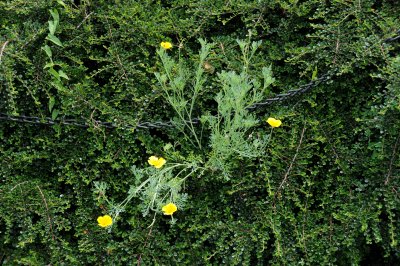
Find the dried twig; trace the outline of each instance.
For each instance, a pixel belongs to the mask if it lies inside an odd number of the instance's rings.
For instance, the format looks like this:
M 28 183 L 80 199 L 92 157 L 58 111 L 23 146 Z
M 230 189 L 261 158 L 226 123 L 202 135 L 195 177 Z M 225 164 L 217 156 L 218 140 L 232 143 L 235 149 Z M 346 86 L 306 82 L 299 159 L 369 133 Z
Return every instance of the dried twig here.
M 30 181 L 25 181 L 20 183 L 19 183 L 13 187 L 10 191 L 11 192 L 15 189 L 23 184 L 27 183 Z
M 386 178 L 386 179 L 384 184 L 386 185 L 388 184 L 392 173 L 392 169 L 395 157 L 396 157 L 396 151 L 397 153 L 398 146 L 400 139 L 400 134 L 397 138 L 396 142 L 394 146 L 392 154 L 390 163 L 388 172 Z
M 336 42 L 335 54 L 334 59 L 332 63 L 333 64 L 335 65 L 336 63 L 337 58 L 339 50 L 340 44 L 340 29 L 338 26 L 338 34 Z
M 3 52 L 6 46 L 9 42 L 8 40 L 4 42 L 0 50 L 0 62 L 1 64 L 3 53 Z
M 123 74 L 120 78 L 127 78 L 127 74 L 125 70 L 124 66 L 121 60 L 117 51 L 116 49 L 115 54 L 114 53 L 112 50 L 108 49 L 108 50 L 112 56 L 115 56 L 116 56 L 116 58 L 118 62 L 119 68 L 122 70 Z M 106 21 L 108 26 L 109 34 L 111 41 L 115 43 L 114 37 L 112 31 L 111 26 L 107 18 L 106 17 Z
M 158 213 L 155 213 L 153 219 L 152 223 L 147 227 L 150 228 L 148 233 L 144 244 L 144 248 L 146 248 L 148 244 L 149 239 L 151 236 L 152 230 L 155 223 L 156 214 Z M 138 256 L 137 261 L 137 265 L 140 266 L 141 264 L 142 257 L 142 253 L 141 252 Z
M 302 130 L 302 131 L 299 143 L 296 149 L 296 152 L 290 164 L 278 189 L 278 191 L 281 190 L 281 189 L 286 181 L 294 164 L 296 159 L 299 152 L 300 147 L 302 143 L 304 135 L 306 129 L 305 125 Z
M 52 239 L 55 240 L 54 234 L 53 231 L 51 218 L 49 214 L 49 210 L 48 207 L 47 202 L 42 191 L 38 185 L 37 187 L 41 195 L 43 201 L 45 205 L 47 213 L 48 221 L 50 228 L 51 233 L 52 235 Z
M 94 13 L 92 12 L 90 12 L 90 13 L 86 15 L 82 21 L 76 28 L 77 29 L 81 27 L 81 26 L 89 17 L 90 16 Z

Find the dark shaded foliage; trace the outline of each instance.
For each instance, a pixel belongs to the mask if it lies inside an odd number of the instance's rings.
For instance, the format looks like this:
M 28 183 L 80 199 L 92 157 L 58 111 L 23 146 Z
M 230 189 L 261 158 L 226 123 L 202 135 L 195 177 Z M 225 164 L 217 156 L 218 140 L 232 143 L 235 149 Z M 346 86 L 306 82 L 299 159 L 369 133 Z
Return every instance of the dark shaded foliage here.
M 283 0 L 261 1 L 79 1 L 9 0 L 0 2 L 0 46 L 2 53 L 0 65 L 0 113 L 50 117 L 54 115 L 87 119 L 92 126 L 88 129 L 56 125 L 52 127 L 0 121 L 0 261 L 5 265 L 137 265 L 138 261 L 145 265 L 399 265 L 400 191 L 400 72 L 399 41 L 384 43 L 385 39 L 395 35 L 399 25 L 400 4 L 396 1 L 348 1 L 295 1 Z M 93 181 L 108 182 L 110 197 L 116 201 L 122 200 L 133 181 L 131 165 L 144 166 L 149 155 L 162 154 L 162 147 L 169 142 L 178 142 L 181 154 L 189 150 L 178 131 L 157 129 L 130 131 L 121 127 L 143 121 L 169 121 L 175 114 L 163 97 L 154 74 L 161 67 L 155 51 L 161 41 L 172 41 L 175 46 L 170 53 L 194 62 L 198 59 L 199 37 L 217 44 L 209 60 L 216 70 L 240 70 L 240 53 L 235 39 L 248 39 L 251 30 L 251 40 L 263 40 L 251 71 L 254 76 L 261 76 L 255 69 L 272 64 L 276 80 L 267 98 L 310 81 L 313 70 L 318 67 L 318 76 L 335 69 L 331 80 L 288 102 L 257 110 L 260 119 L 271 115 L 281 118 L 284 124 L 277 130 L 263 159 L 240 161 L 236 176 L 229 181 L 222 181 L 211 174 L 188 182 L 186 189 L 190 199 L 187 209 L 176 212 L 177 224 L 170 226 L 166 217 L 158 217 L 154 227 L 148 228 L 152 218 L 142 216 L 136 201 L 132 202 L 110 233 L 97 226 L 96 217 L 107 212 L 107 206 L 93 195 Z M 199 114 L 213 106 L 216 84 L 215 74 L 210 73 L 205 92 L 195 111 Z M 63 89 L 54 85 L 54 77 L 44 67 L 49 60 L 41 47 L 47 44 L 51 49 L 56 71 L 63 70 L 70 79 L 62 79 Z M 63 48 L 48 40 L 49 9 L 57 9 L 60 15 L 60 23 L 55 34 L 62 42 Z M 98 128 L 92 119 L 116 123 L 121 128 L 113 129 Z M 269 130 L 264 123 L 256 130 L 260 133 Z M 49 106 L 53 97 L 55 106 Z

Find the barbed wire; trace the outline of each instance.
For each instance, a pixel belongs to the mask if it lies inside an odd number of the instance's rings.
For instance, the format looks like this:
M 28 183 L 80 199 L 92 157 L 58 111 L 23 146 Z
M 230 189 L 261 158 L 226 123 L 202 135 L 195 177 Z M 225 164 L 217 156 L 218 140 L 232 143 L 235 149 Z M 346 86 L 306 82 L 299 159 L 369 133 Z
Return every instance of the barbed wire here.
M 331 73 L 327 73 L 318 78 L 314 80 L 313 80 L 307 84 L 301 85 L 299 88 L 290 90 L 285 93 L 275 95 L 275 97 L 267 99 L 264 102 L 256 103 L 246 109 L 253 110 L 257 108 L 267 106 L 277 102 L 282 102 L 289 99 L 307 92 L 313 88 L 317 86 L 323 82 L 327 81 L 332 78 L 332 74 Z
M 85 119 L 76 119 L 66 118 L 54 119 L 46 117 L 42 118 L 36 116 L 12 115 L 4 113 L 0 113 L 0 120 L 45 125 L 69 125 L 79 127 L 87 128 L 91 126 L 95 127 L 129 129 L 145 129 L 156 128 L 173 127 L 177 125 L 177 123 L 172 121 L 165 122 L 161 121 L 153 122 L 144 122 L 133 125 L 122 125 L 122 126 L 112 122 L 108 122 L 92 119 L 87 120 Z M 270 105 L 275 103 L 284 101 L 304 93 L 317 86 L 321 83 L 330 79 L 332 77 L 328 74 L 324 74 L 323 76 L 314 80 L 307 84 L 303 85 L 296 89 L 290 90 L 285 93 L 275 95 L 273 98 L 266 99 L 264 102 L 256 103 L 246 109 L 252 110 Z M 195 118 L 186 122 L 196 124 L 200 122 L 200 118 Z
M 106 122 L 98 120 L 92 119 L 88 120 L 82 119 L 69 119 L 67 118 L 53 119 L 46 117 L 42 118 L 34 116 L 17 115 L 12 115 L 4 113 L 0 113 L 0 120 L 10 121 L 15 122 L 27 123 L 45 125 L 71 125 L 71 126 L 87 128 L 92 126 L 96 128 L 102 127 L 103 128 L 109 128 L 132 129 L 145 129 L 154 128 L 173 127 L 173 122 L 147 122 L 139 123 L 135 126 L 129 125 L 125 125 L 121 126 L 115 123 L 111 122 Z
M 161 121 L 151 122 L 144 122 L 133 125 L 122 125 L 122 126 L 112 122 L 108 122 L 92 119 L 76 119 L 66 118 L 54 119 L 46 117 L 41 118 L 36 116 L 16 115 L 12 115 L 4 113 L 0 113 L 0 120 L 44 125 L 71 125 L 71 126 L 87 128 L 92 126 L 94 127 L 128 129 L 128 130 L 137 129 L 163 128 L 167 127 L 171 128 L 176 126 L 178 122 L 169 121 L 165 122 Z M 256 103 L 246 108 L 251 111 L 261 107 L 264 107 L 275 103 L 284 101 L 292 98 L 295 96 L 303 94 L 308 91 L 331 78 L 331 75 L 327 73 L 305 85 L 301 85 L 299 88 L 290 90 L 285 93 L 278 94 L 271 98 L 265 100 L 264 102 Z M 201 121 L 198 117 L 185 122 L 193 124 L 197 124 Z
M 0 120 L 7 121 L 26 123 L 46 125 L 68 125 L 86 128 L 93 126 L 93 127 L 114 128 L 134 130 L 135 129 L 166 128 L 164 127 L 170 128 L 175 127 L 178 123 L 171 121 L 163 122 L 165 121 L 147 122 L 138 123 L 135 125 L 122 125 L 122 126 L 112 122 L 106 122 L 89 118 L 90 124 L 87 119 L 74 119 L 66 118 L 54 119 L 46 117 L 42 118 L 34 116 L 16 115 L 12 115 L 4 113 L 0 113 Z M 322 83 L 332 79 L 335 70 L 332 70 L 306 84 L 300 86 L 296 89 L 289 90 L 285 93 L 278 94 L 262 102 L 256 103 L 246 108 L 251 111 L 261 107 L 268 106 L 278 102 L 282 102 L 303 94 L 309 91 L 313 88 L 316 87 Z M 400 30 L 397 30 L 395 36 L 386 39 L 381 43 L 389 43 L 400 39 Z M 200 122 L 200 118 L 196 118 L 184 122 L 195 124 Z
M 388 38 L 383 41 L 383 43 L 394 42 L 392 41 L 399 40 L 400 38 L 400 29 L 396 32 L 396 36 Z

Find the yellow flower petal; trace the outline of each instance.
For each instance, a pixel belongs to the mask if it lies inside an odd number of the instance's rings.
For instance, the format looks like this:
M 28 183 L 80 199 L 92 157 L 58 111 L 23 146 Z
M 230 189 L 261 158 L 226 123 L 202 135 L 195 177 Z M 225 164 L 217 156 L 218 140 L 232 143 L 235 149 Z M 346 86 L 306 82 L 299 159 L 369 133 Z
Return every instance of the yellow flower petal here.
M 153 167 L 160 168 L 166 163 L 166 160 L 165 159 L 161 157 L 162 158 L 159 158 L 156 164 L 157 165 L 153 165 L 155 166 Z
M 148 159 L 148 163 L 151 165 L 153 165 L 158 161 L 158 157 L 154 156 L 152 156 Z
M 161 44 L 160 44 L 162 48 L 167 49 L 165 50 L 170 49 L 171 49 L 173 45 L 171 44 L 173 43 L 167 42 L 161 42 Z
M 282 123 L 281 120 L 280 120 L 273 118 L 269 117 L 271 118 L 268 118 L 266 122 L 271 126 L 274 128 L 277 127 L 281 126 Z
M 111 217 L 109 215 L 105 215 L 103 216 L 99 216 L 97 219 L 98 225 L 104 228 L 104 227 L 108 227 L 108 226 L 112 225 L 113 222 Z
M 162 211 L 164 212 L 164 215 L 171 215 L 175 212 L 177 211 L 177 207 L 174 203 L 170 203 L 162 207 Z
M 161 157 L 159 158 L 155 156 L 151 156 L 148 160 L 148 163 L 156 168 L 161 168 L 166 162 L 166 160 L 165 159 Z

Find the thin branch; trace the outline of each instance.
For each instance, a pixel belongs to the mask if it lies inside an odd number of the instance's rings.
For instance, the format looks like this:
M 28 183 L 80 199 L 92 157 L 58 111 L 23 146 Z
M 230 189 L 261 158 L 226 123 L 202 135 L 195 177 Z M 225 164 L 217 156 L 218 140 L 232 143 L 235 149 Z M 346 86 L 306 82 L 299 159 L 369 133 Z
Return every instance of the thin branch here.
M 4 42 L 0 50 L 0 62 L 1 64 L 3 53 L 3 52 L 6 46 L 9 42 L 8 40 Z
M 38 185 L 37 187 L 38 189 L 41 195 L 41 196 L 46 208 L 48 220 L 50 228 L 51 233 L 52 235 L 52 239 L 55 240 L 55 239 L 52 226 L 52 222 L 49 214 L 49 210 L 48 207 L 47 202 L 42 191 Z
M 339 35 L 336 42 L 335 54 L 334 59 L 332 63 L 334 66 L 336 63 L 337 57 L 339 50 L 340 44 L 340 40 Z
M 296 149 L 296 153 L 295 153 L 294 157 L 293 157 L 288 169 L 285 174 L 283 179 L 278 189 L 278 191 L 281 190 L 281 189 L 286 181 L 296 160 L 297 156 L 299 152 L 300 147 L 302 143 L 304 135 L 306 128 L 305 126 L 304 126 L 302 131 L 299 143 Z
M 346 171 L 343 166 L 342 166 L 340 162 L 341 160 L 341 158 L 339 156 L 338 152 L 337 152 L 335 144 L 331 142 L 329 137 L 322 126 L 321 124 L 320 128 L 322 131 L 329 144 L 330 145 L 333 152 L 336 158 L 337 162 L 337 163 L 339 166 L 342 172 L 346 173 Z
M 117 50 L 115 51 L 115 55 L 114 54 L 110 49 L 108 49 L 108 53 L 109 51 L 111 55 L 112 56 L 116 56 L 116 58 L 118 62 L 118 64 L 123 73 L 123 75 L 119 78 L 123 78 L 123 77 L 127 78 L 127 75 L 124 67 L 120 58 Z M 109 34 L 110 38 L 114 45 L 115 42 L 111 27 L 111 26 L 107 18 L 106 17 L 106 21 L 108 26 Z
M 396 153 L 398 148 L 398 146 L 400 139 L 400 133 L 398 136 L 395 144 L 393 150 L 390 163 L 388 172 L 386 178 L 385 183 L 383 184 L 387 185 L 389 183 L 389 179 L 390 179 L 392 173 L 392 169 L 395 157 L 396 157 Z
M 21 186 L 21 185 L 29 182 L 30 181 L 26 181 L 22 182 L 14 186 L 10 191 L 11 192 L 19 186 Z
M 85 16 L 85 17 L 82 21 L 76 28 L 77 30 L 89 17 L 90 16 L 94 13 L 92 12 L 89 13 L 89 14 Z
M 157 213 L 156 212 L 153 218 L 153 221 L 152 222 L 148 228 L 150 228 L 148 233 L 144 244 L 144 248 L 146 248 L 148 244 L 149 239 L 151 235 L 153 227 L 155 222 L 155 218 Z M 137 261 L 137 265 L 140 266 L 141 264 L 142 254 L 141 252 L 138 256 Z

